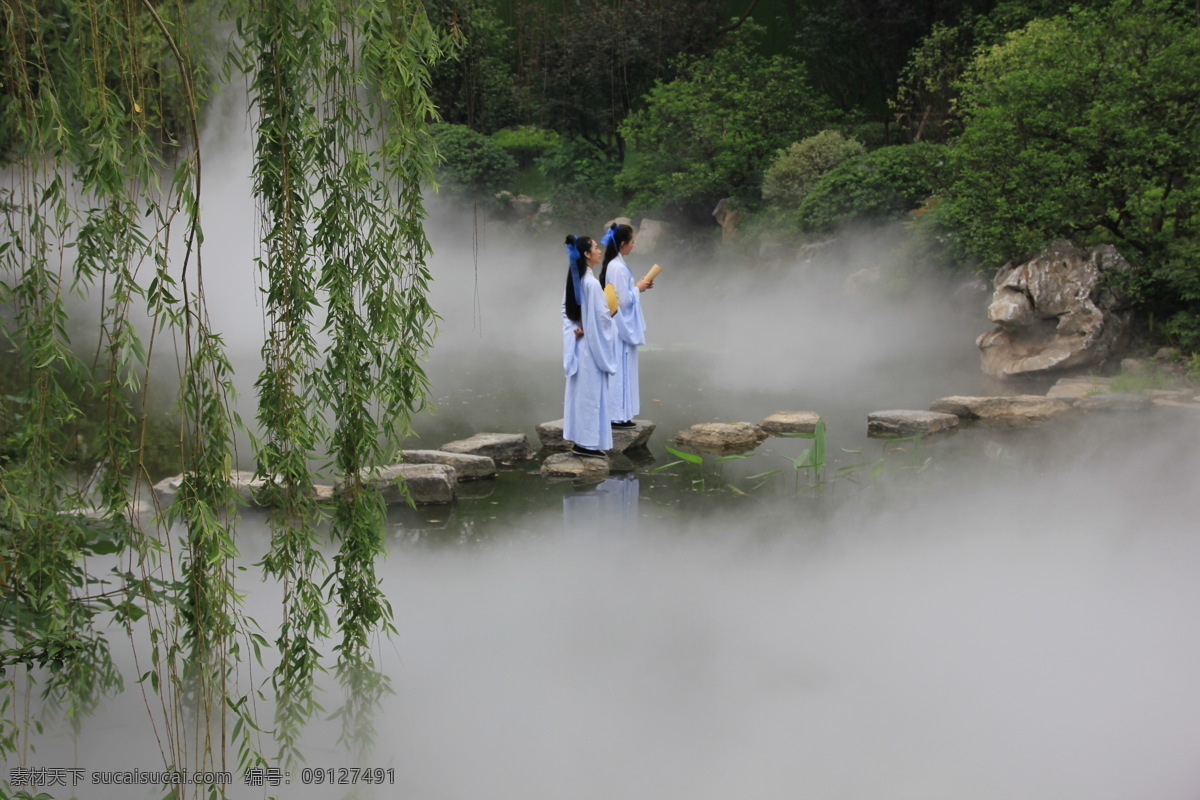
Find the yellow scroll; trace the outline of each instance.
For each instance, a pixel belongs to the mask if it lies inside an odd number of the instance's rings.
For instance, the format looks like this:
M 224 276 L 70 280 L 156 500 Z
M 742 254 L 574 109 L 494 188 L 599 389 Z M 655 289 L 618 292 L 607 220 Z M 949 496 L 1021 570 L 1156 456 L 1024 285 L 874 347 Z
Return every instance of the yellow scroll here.
M 653 281 L 658 274 L 663 270 L 658 264 L 654 264 L 646 275 L 643 280 L 648 282 Z
M 614 285 L 610 283 L 605 285 L 604 290 L 605 295 L 610 314 L 611 317 L 616 314 L 618 309 L 618 297 Z

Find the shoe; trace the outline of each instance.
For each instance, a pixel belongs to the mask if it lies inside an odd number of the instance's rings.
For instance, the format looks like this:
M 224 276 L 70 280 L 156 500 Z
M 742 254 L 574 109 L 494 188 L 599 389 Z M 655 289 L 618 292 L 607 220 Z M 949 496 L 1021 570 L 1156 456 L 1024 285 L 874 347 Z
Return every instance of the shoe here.
M 581 447 L 577 445 L 573 445 L 571 452 L 573 456 L 585 458 L 606 458 L 606 454 L 602 451 Z
M 620 422 L 615 422 L 611 423 L 611 427 L 616 428 L 625 429 L 632 428 L 636 427 L 636 423 L 631 420 Z

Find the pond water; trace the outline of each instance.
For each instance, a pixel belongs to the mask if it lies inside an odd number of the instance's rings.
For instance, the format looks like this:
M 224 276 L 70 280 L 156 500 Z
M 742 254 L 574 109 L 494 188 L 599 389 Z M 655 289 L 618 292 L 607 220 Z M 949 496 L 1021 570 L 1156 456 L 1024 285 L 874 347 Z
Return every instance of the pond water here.
M 652 254 L 667 269 L 645 301 L 649 346 L 642 356 L 642 416 L 659 424 L 647 453 L 602 484 L 545 483 L 534 465 L 514 465 L 448 507 L 394 510 L 382 580 L 396 613 L 397 636 L 379 647 L 396 692 L 382 706 L 373 765 L 394 771 L 394 783 L 374 796 L 418 800 L 746 798 L 1192 800 L 1200 795 L 1200 429 L 1194 417 L 1157 413 L 1079 418 L 1028 431 L 970 429 L 940 440 L 888 446 L 865 437 L 868 411 L 925 407 L 938 396 L 983 392 L 973 338 L 984 328 L 978 312 L 964 313 L 941 286 L 899 301 L 854 299 L 839 289 L 846 273 L 887 258 L 889 241 L 863 232 L 860 244 L 837 263 L 773 271 L 713 246 L 707 257 Z M 562 415 L 558 309 L 565 266 L 557 234 L 531 238 L 442 210 L 433 215 L 435 303 L 445 321 L 428 366 L 438 411 L 417 419 L 414 447 L 429 448 L 482 431 L 525 432 Z M 828 422 L 830 462 L 821 485 L 791 464 L 808 441 L 768 439 L 751 458 L 659 469 L 673 459 L 664 446 L 676 432 L 696 422 L 756 420 L 777 410 L 817 410 Z M 77 741 L 52 731 L 36 760 L 72 759 L 90 769 L 157 768 L 156 747 L 139 699 L 128 694 L 86 723 Z M 246 282 L 215 310 L 251 365 L 257 352 L 253 276 L 232 268 L 228 279 Z M 269 633 L 278 621 L 278 589 L 247 578 L 248 607 Z M 327 725 L 316 724 L 308 748 L 311 767 L 344 765 Z M 239 530 L 247 565 L 267 548 L 265 520 L 249 512 Z M 299 786 L 295 780 L 282 797 L 341 797 L 327 786 Z M 89 786 L 83 799 L 155 796 Z M 881 468 L 836 478 L 838 467 L 881 460 Z M 262 797 L 264 790 L 238 786 L 233 797 Z M 250 237 L 231 227 L 229 247 Z

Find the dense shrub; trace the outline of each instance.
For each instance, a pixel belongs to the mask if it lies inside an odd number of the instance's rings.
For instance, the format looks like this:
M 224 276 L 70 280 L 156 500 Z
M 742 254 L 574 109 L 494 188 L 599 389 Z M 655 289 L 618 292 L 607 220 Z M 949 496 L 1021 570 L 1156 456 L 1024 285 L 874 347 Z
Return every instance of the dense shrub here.
M 801 226 L 809 230 L 826 231 L 857 220 L 885 220 L 898 219 L 922 205 L 924 201 L 936 192 L 942 167 L 944 148 L 935 144 L 916 143 L 881 148 L 846 162 L 827 173 L 809 193 L 800 205 L 798 216 Z
M 779 149 L 819 130 L 827 124 L 832 113 L 828 100 L 810 87 L 803 69 L 794 60 L 779 56 L 768 58 L 759 53 L 756 40 L 762 29 L 748 23 L 737 34 L 732 43 L 707 58 L 690 63 L 677 80 L 657 84 L 645 97 L 646 106 L 626 117 L 619 130 L 636 152 L 618 178 L 618 184 L 632 194 L 631 209 L 643 210 L 674 202 L 700 202 L 709 208 L 718 198 L 730 196 L 747 203 L 757 202 L 765 169 Z
M 611 216 L 612 208 L 620 201 L 613 181 L 618 168 L 608 152 L 597 144 L 581 138 L 565 138 L 560 146 L 547 150 L 535 163 L 548 188 L 546 195 L 554 209 L 555 216 L 572 224 L 596 225 L 596 220 Z
M 825 130 L 815 135 L 794 143 L 781 152 L 765 173 L 763 188 L 763 198 L 769 203 L 780 208 L 796 208 L 826 173 L 846 161 L 866 153 L 865 147 L 855 139 L 848 139 L 835 130 Z
M 528 125 L 523 125 L 513 128 L 505 128 L 492 134 L 493 141 L 513 157 L 521 169 L 532 166 L 535 160 L 553 149 L 562 147 L 563 137 L 555 131 Z
M 491 139 L 462 125 L 450 124 L 430 125 L 430 131 L 437 144 L 440 161 L 436 171 L 436 179 L 442 189 L 452 194 L 491 194 L 511 184 L 515 177 L 517 165 L 513 157 Z

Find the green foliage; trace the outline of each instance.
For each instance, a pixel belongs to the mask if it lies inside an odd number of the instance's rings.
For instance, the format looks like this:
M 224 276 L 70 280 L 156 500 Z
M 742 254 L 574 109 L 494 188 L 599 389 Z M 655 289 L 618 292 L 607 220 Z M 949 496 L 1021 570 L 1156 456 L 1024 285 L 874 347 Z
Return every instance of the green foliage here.
M 699 202 L 708 205 L 727 195 L 745 201 L 756 200 L 766 167 L 779 149 L 816 132 L 830 119 L 828 102 L 811 88 L 802 69 L 785 57 L 768 58 L 758 54 L 755 43 L 762 30 L 748 22 L 727 46 L 708 57 L 689 63 L 676 80 L 658 84 L 647 94 L 645 107 L 629 115 L 619 128 L 637 154 L 616 179 L 619 185 L 632 193 L 632 207 L 646 209 L 670 202 Z
M 207 769 L 263 762 L 252 706 L 238 664 L 269 646 L 240 606 L 232 472 L 239 421 L 231 408 L 233 372 L 222 339 L 208 324 L 200 217 L 199 89 L 182 5 L 81 0 L 69 3 L 6 3 L 0 64 L 9 129 L 25 154 L 0 192 L 0 302 L 7 316 L 5 415 L 0 454 L 0 655 L 1 755 L 28 753 L 27 706 L 35 685 L 74 722 L 120 682 L 103 631 L 123 631 L 139 648 L 139 683 L 159 698 L 146 704 L 168 767 Z M 258 473 L 281 501 L 263 574 L 283 582 L 285 623 L 275 643 L 281 659 L 273 680 L 280 701 L 275 733 L 285 759 L 293 760 L 299 727 L 317 711 L 312 681 L 336 616 L 335 669 L 346 690 L 344 738 L 359 746 L 372 735 L 371 716 L 388 686 L 375 661 L 376 638 L 391 631 L 391 614 L 374 569 L 383 549 L 382 501 L 362 476 L 392 458 L 429 389 L 419 361 L 434 336 L 421 188 L 431 180 L 435 154 L 426 123 L 437 116 L 429 96 L 429 66 L 448 46 L 429 25 L 421 4 L 394 0 L 249 1 L 220 7 L 237 26 L 239 47 L 228 64 L 247 73 L 254 107 L 254 190 L 260 221 L 266 342 L 259 391 Z M 164 354 L 179 383 L 173 471 L 182 475 L 178 497 L 157 517 L 133 513 L 147 493 L 149 436 L 148 375 Z M 174 152 L 173 172 L 162 163 L 161 126 L 146 124 L 145 77 L 158 57 L 137 34 L 155 28 L 176 69 L 187 145 Z M 73 290 L 94 295 L 101 307 L 92 364 L 75 352 L 66 297 Z M 345 490 L 324 510 L 311 498 L 312 463 L 325 463 Z M 338 550 L 329 569 L 317 554 L 313 534 L 328 513 Z M 85 444 L 75 438 L 79 420 L 95 406 L 101 419 Z M 75 473 L 87 459 L 97 464 L 92 481 Z M 133 321 L 150 320 L 146 340 Z
M 611 208 L 620 201 L 613 186 L 613 177 L 617 169 L 610 152 L 592 141 L 581 138 L 565 138 L 559 146 L 548 150 L 535 161 L 536 168 L 548 185 L 546 196 L 554 210 L 554 215 L 569 227 L 594 225 L 596 219 L 611 214 Z
M 441 161 L 436 170 L 435 175 L 440 187 L 454 195 L 488 196 L 510 185 L 515 177 L 517 166 L 515 159 L 492 139 L 462 125 L 442 123 L 430 126 L 430 132 L 436 142 Z
M 189 111 L 181 70 L 171 51 L 171 37 L 190 36 L 195 27 L 185 21 L 200 4 L 159 4 L 158 16 L 172 27 L 166 33 L 141 3 L 112 4 L 97 0 L 7 0 L 0 15 L 0 58 L 9 68 L 0 84 L 0 162 L 15 161 L 42 145 L 28 136 L 33 132 L 18 120 L 40 113 L 26 102 L 29 92 L 37 93 L 49 81 L 62 104 L 54 113 L 73 126 L 87 126 L 95 117 L 92 102 L 116 101 L 138 136 L 144 134 L 161 149 L 176 145 L 188 132 Z M 210 78 L 204 63 L 193 65 L 187 79 L 202 93 L 209 88 Z M 87 89 L 94 84 L 104 87 L 104 94 L 89 97 Z M 109 16 L 100 25 L 100 14 Z M 119 32 L 121 43 L 112 39 Z
M 772 205 L 785 208 L 797 208 L 823 175 L 849 159 L 866 153 L 865 147 L 855 139 L 845 137 L 837 131 L 826 130 L 791 145 L 779 155 L 767 170 L 763 181 L 763 198 Z
M 527 92 L 516 79 L 513 37 L 512 30 L 499 19 L 495 3 L 484 0 L 429 0 L 425 4 L 432 25 L 454 32 L 455 57 L 442 59 L 430 66 L 431 98 L 445 122 L 464 125 L 486 134 L 520 122 L 534 114 Z
M 1142 269 L 1129 287 L 1143 310 L 1170 321 L 1167 328 L 1190 347 L 1200 344 L 1196 332 L 1200 315 L 1200 271 L 1195 267 L 1200 218 L 1200 84 L 1200 33 L 1193 10 L 1165 0 L 1120 0 L 1098 10 L 1077 9 L 1067 16 L 1034 21 L 979 57 L 963 84 L 967 129 L 953 150 L 954 179 L 947 198 L 946 219 L 974 254 L 987 262 L 998 263 L 1027 254 L 1053 238 L 1066 237 L 1080 244 L 1112 243 Z
M 520 62 L 518 81 L 534 104 L 535 123 L 555 129 L 570 139 L 587 139 L 611 160 L 622 160 L 625 149 L 617 128 L 633 106 L 656 81 L 673 77 L 677 55 L 707 53 L 719 31 L 723 4 L 714 0 L 623 0 L 619 3 L 581 2 L 548 3 L 528 1 L 514 3 L 520 46 L 513 59 Z
M 1171 241 L 1195 235 L 1200 131 L 1194 123 L 1200 104 L 1200 29 L 1172 3 L 1119 1 L 1103 11 L 1077 11 L 1068 17 L 1036 20 L 979 57 L 964 84 L 967 129 L 953 150 L 955 173 L 947 205 L 971 246 L 986 260 L 998 263 L 1035 249 L 1048 239 L 1064 236 L 1081 242 L 1112 241 L 1127 250 L 1147 254 L 1163 250 Z
M 551 150 L 563 147 L 564 138 L 554 131 L 529 125 L 523 125 L 516 127 L 499 130 L 492 134 L 492 140 L 514 158 L 520 168 L 532 166 L 535 160 Z
M 900 219 L 923 204 L 937 190 L 944 157 L 944 148 L 927 142 L 881 148 L 843 163 L 823 176 L 800 205 L 797 215 L 800 225 L 809 230 L 828 231 L 851 222 Z

